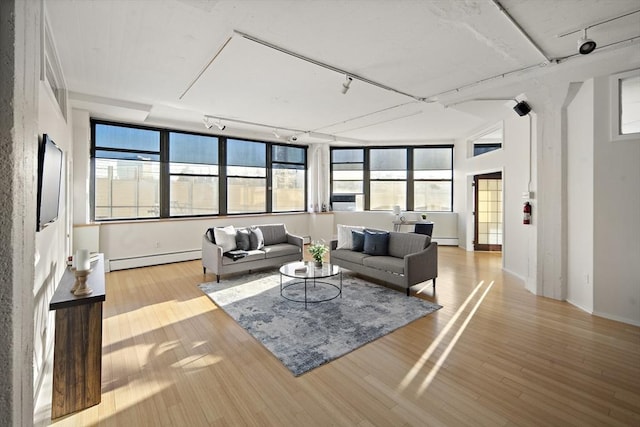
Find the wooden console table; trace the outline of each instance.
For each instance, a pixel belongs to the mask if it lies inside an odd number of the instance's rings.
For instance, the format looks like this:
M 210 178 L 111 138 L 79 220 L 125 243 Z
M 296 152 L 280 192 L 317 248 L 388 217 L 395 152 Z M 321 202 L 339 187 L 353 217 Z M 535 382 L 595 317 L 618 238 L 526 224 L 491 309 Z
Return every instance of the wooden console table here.
M 55 318 L 55 332 L 52 403 L 52 419 L 57 418 L 99 404 L 101 400 L 102 324 L 102 304 L 106 297 L 103 254 L 99 254 L 98 260 L 91 263 L 92 272 L 87 279 L 87 286 L 94 290 L 90 295 L 76 296 L 70 291 L 75 281 L 74 273 L 68 268 L 65 272 L 50 302 L 49 308 L 56 311 Z

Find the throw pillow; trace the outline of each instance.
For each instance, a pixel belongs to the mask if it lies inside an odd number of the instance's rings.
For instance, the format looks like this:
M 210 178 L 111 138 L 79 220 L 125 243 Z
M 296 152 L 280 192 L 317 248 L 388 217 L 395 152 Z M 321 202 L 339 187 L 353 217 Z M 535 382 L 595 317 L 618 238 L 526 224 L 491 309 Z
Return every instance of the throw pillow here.
M 215 241 L 214 228 L 209 228 L 206 233 L 207 238 L 213 243 L 215 243 Z
M 364 232 L 359 230 L 353 230 L 351 231 L 352 235 L 352 241 L 353 245 L 352 249 L 353 251 L 362 252 L 364 249 Z
M 251 229 L 250 240 L 250 249 L 253 250 L 258 250 L 263 248 L 264 246 L 264 239 L 262 231 L 257 227 L 252 227 Z
M 365 228 L 361 226 L 342 225 L 338 224 L 337 226 L 338 236 L 336 249 L 344 249 L 351 250 L 353 246 L 351 230 L 362 230 Z
M 216 227 L 214 230 L 215 241 L 217 245 L 221 246 L 224 253 L 236 249 L 236 232 L 235 227 L 231 225 L 226 227 Z
M 245 228 L 240 228 L 236 230 L 236 249 L 246 251 L 250 250 L 250 239 L 251 231 Z
M 369 230 L 364 230 L 364 244 L 363 253 L 371 255 L 384 256 L 388 254 L 388 248 L 389 232 L 373 232 Z

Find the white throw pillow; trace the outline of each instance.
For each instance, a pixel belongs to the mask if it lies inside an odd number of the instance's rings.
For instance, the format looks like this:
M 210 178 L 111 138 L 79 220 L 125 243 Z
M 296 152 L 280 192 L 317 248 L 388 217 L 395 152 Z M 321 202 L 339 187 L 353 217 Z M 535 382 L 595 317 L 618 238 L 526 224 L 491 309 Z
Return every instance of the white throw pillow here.
M 235 227 L 231 225 L 226 227 L 218 227 L 214 228 L 214 235 L 216 244 L 222 247 L 224 253 L 236 249 L 236 232 Z
M 336 249 L 345 249 L 352 250 L 353 248 L 352 234 L 351 231 L 354 230 L 362 230 L 365 228 L 362 226 L 358 226 L 344 225 L 338 224 L 337 226 L 338 236 L 338 240 Z

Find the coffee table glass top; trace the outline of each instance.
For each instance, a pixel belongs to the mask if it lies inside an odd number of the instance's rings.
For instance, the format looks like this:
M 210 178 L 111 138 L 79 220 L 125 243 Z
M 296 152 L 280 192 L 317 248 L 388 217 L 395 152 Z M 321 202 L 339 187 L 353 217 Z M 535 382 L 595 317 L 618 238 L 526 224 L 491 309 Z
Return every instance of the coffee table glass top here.
M 340 271 L 340 267 L 329 263 L 323 263 L 322 267 L 315 267 L 313 261 L 301 261 L 299 262 L 294 262 L 283 265 L 279 270 L 281 274 L 288 277 L 304 279 L 321 278 L 326 278 L 336 276 Z

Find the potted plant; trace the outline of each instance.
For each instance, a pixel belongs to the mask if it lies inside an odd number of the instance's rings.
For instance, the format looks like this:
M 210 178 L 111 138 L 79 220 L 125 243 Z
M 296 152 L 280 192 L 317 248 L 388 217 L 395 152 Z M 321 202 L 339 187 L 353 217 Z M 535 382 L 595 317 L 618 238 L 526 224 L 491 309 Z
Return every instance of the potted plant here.
M 422 220 L 425 221 L 426 221 L 427 217 L 427 214 L 426 213 L 422 213 L 421 216 Z
M 319 241 L 321 242 L 315 242 L 309 246 L 308 251 L 312 256 L 314 260 L 316 267 L 321 267 L 323 260 L 323 256 L 327 253 L 329 249 L 324 243 L 325 242 Z

